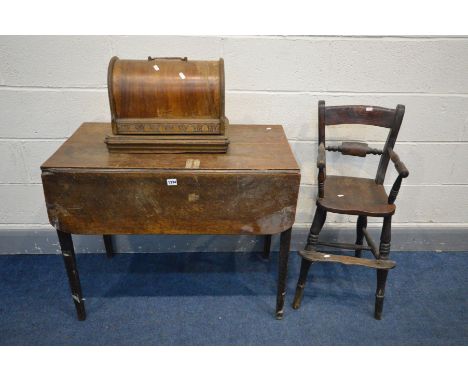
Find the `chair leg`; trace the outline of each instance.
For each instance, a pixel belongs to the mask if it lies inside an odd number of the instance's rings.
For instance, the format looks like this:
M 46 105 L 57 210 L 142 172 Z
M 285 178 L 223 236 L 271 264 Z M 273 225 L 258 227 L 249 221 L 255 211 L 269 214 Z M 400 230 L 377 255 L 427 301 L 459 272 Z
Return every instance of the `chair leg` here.
M 81 286 L 77 267 L 73 243 L 71 234 L 57 230 L 57 232 L 61 248 L 64 262 L 68 278 L 73 300 L 75 305 L 78 318 L 81 321 L 85 320 L 86 316 L 84 301 L 82 294 Z
M 374 318 L 380 320 L 382 316 L 382 314 L 386 281 L 388 273 L 388 270 L 377 270 L 377 285 L 375 303 L 375 311 Z M 390 250 L 391 234 L 391 216 L 389 216 L 384 218 L 383 226 L 381 235 L 379 251 L 379 259 L 388 259 Z
M 362 245 L 363 243 L 363 236 L 364 238 L 363 228 L 367 228 L 367 216 L 363 215 L 359 215 L 357 220 L 356 237 L 356 245 Z M 362 250 L 355 250 L 355 257 L 356 257 L 360 258 L 361 256 Z
M 105 244 L 106 253 L 108 258 L 112 258 L 114 256 L 114 252 L 112 240 L 112 236 L 110 235 L 103 235 L 104 244 Z
M 310 251 L 317 244 L 318 240 L 319 234 L 324 224 L 326 219 L 327 211 L 323 208 L 317 205 L 316 211 L 314 217 L 310 230 L 308 237 L 307 242 L 305 249 Z
M 272 235 L 264 235 L 264 247 L 263 256 L 261 256 L 265 259 L 268 259 L 270 255 L 270 254 Z
M 294 300 L 292 305 L 293 309 L 299 309 L 299 308 L 301 304 L 305 286 L 307 278 L 308 272 L 312 263 L 306 259 L 302 258 L 300 271 L 300 275 L 298 281 L 295 294 Z
M 388 273 L 388 270 L 377 270 L 377 284 L 375 304 L 375 311 L 374 315 L 375 319 L 380 320 L 381 320 L 383 307 L 385 287 L 387 277 Z

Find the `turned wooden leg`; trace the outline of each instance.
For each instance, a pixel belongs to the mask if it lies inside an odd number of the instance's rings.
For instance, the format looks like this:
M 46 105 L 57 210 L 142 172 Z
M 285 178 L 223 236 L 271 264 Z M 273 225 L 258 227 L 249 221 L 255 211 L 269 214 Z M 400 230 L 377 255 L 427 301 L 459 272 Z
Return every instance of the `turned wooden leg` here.
M 383 305 L 384 299 L 385 286 L 388 273 L 388 270 L 379 270 L 381 269 L 377 270 L 377 284 L 375 304 L 375 316 L 374 314 L 375 319 L 380 320 L 382 316 Z
M 317 205 L 316 211 L 314 217 L 310 230 L 308 237 L 307 242 L 305 249 L 310 251 L 317 243 L 319 234 L 325 222 L 327 213 L 325 209 Z
M 77 269 L 76 260 L 72 238 L 71 234 L 67 233 L 57 230 L 57 232 L 61 248 L 65 266 L 68 278 L 73 300 L 75 305 L 78 317 L 78 320 L 82 321 L 85 320 L 86 316 L 85 308 L 78 271 Z
M 263 257 L 264 259 L 268 259 L 270 254 L 271 245 L 272 235 L 264 235 L 264 246 Z
M 362 245 L 363 243 L 363 238 L 364 236 L 363 229 L 367 227 L 367 216 L 363 215 L 359 215 L 357 220 L 356 237 L 356 245 Z M 356 257 L 360 258 L 362 250 L 355 250 L 355 257 Z
M 277 292 L 276 315 L 276 319 L 282 319 L 283 317 L 286 288 L 287 270 L 292 228 L 290 228 L 287 230 L 282 232 L 280 238 L 279 266 L 278 275 L 278 288 Z
M 112 258 L 114 255 L 114 251 L 112 241 L 112 236 L 110 235 L 103 235 L 104 242 L 107 256 L 108 258 Z
M 309 269 L 312 263 L 306 259 L 302 258 L 300 272 L 300 274 L 297 285 L 294 299 L 292 307 L 297 310 L 300 307 L 303 295 L 307 277 Z
M 377 283 L 375 305 L 375 312 L 374 317 L 379 320 L 381 319 L 383 307 L 385 288 L 388 270 L 377 270 Z M 379 259 L 388 259 L 390 250 L 391 234 L 391 216 L 389 216 L 384 218 L 383 226 L 381 235 L 379 251 Z

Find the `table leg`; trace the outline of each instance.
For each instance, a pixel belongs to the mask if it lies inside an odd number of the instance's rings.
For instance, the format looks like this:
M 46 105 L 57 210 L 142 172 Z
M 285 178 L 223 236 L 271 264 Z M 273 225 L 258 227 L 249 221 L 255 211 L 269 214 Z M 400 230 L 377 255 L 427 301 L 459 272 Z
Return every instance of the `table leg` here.
M 73 243 L 71 234 L 57 230 L 57 232 L 61 248 L 65 266 L 68 278 L 73 300 L 75 305 L 78 317 L 78 320 L 82 321 L 85 320 L 86 316 L 84 301 L 82 295 L 81 286 L 78 272 L 76 262 L 76 260 Z
M 271 245 L 272 235 L 264 235 L 264 246 L 263 257 L 264 259 L 268 259 L 269 258 Z
M 112 241 L 112 236 L 110 235 L 103 235 L 104 242 L 107 256 L 108 258 L 112 258 L 114 255 L 114 251 Z
M 280 244 L 278 278 L 277 303 L 276 306 L 276 319 L 283 319 L 285 297 L 286 291 L 286 286 L 287 270 L 292 228 L 290 228 L 287 230 L 282 232 L 280 238 Z

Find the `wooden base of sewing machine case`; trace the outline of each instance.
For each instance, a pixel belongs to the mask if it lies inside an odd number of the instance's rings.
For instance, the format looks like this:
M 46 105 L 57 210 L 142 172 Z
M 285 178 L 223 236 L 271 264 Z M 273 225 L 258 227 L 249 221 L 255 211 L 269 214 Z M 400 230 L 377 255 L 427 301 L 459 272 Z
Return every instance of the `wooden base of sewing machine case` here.
M 229 145 L 229 138 L 225 135 L 194 135 L 162 136 L 112 135 L 107 135 L 105 141 L 109 152 L 138 153 L 226 153 Z

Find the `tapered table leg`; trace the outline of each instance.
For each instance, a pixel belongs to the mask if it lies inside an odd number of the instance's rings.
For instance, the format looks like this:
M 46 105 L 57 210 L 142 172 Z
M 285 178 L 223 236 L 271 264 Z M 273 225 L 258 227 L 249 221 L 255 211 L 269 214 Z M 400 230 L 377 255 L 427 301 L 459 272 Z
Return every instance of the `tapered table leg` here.
M 278 273 L 278 288 L 277 292 L 276 315 L 276 319 L 282 319 L 283 317 L 286 288 L 287 270 L 292 228 L 290 228 L 287 230 L 282 232 L 280 238 L 279 266 Z
M 104 242 L 107 256 L 108 258 L 112 258 L 114 255 L 114 251 L 112 241 L 112 236 L 110 235 L 103 235 Z
M 78 271 L 77 269 L 75 253 L 71 234 L 57 230 L 57 232 L 61 248 L 65 266 L 74 303 L 77 311 L 78 320 L 82 321 L 85 320 L 86 316 L 85 308 Z
M 270 255 L 270 254 L 272 235 L 264 235 L 264 246 L 263 257 L 264 259 L 268 259 Z

